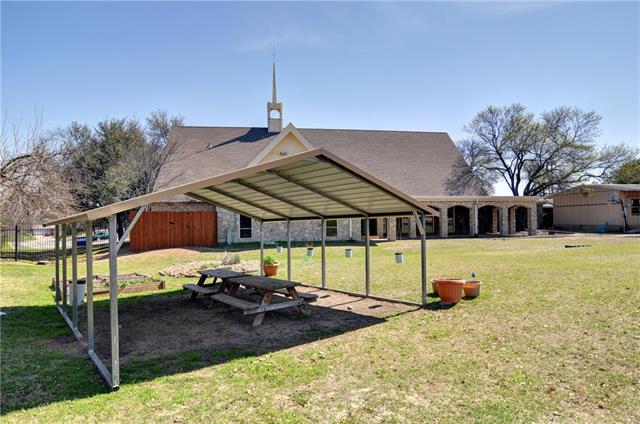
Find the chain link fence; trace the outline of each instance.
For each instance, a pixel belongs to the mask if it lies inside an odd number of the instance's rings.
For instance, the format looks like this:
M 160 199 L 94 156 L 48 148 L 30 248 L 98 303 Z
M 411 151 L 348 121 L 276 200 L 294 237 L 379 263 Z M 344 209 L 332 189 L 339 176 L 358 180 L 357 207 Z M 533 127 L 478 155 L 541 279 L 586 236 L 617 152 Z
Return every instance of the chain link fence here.
M 0 259 L 6 260 L 47 261 L 51 261 L 55 259 L 55 227 L 26 227 L 17 226 L 10 228 L 4 227 L 0 228 Z M 93 248 L 95 252 L 105 251 L 108 250 L 108 226 L 94 228 L 92 236 L 93 242 Z M 83 228 L 79 227 L 77 231 L 77 250 L 80 255 L 84 254 L 86 250 L 87 237 L 86 232 Z M 66 236 L 66 242 L 67 252 L 70 256 L 72 243 L 71 230 L 69 227 Z

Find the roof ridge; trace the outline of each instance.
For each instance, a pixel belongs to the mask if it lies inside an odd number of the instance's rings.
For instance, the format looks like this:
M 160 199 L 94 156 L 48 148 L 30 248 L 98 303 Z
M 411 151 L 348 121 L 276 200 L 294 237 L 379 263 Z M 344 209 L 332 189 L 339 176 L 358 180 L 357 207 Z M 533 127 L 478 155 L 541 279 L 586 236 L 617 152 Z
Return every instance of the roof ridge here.
M 318 130 L 341 131 L 355 131 L 378 132 L 382 132 L 405 133 L 412 133 L 435 134 L 449 134 L 445 131 L 431 131 L 409 130 L 398 130 L 376 129 L 369 129 L 347 128 L 298 128 L 298 130 Z
M 431 134 L 449 134 L 445 131 L 432 131 L 410 130 L 399 130 L 377 129 L 351 128 L 315 128 L 295 127 L 299 130 L 313 130 L 336 131 L 344 131 L 377 132 L 400 133 L 408 133 Z M 239 129 L 262 129 L 267 130 L 267 127 L 253 126 L 217 126 L 195 125 L 178 125 L 174 128 L 216 128 Z

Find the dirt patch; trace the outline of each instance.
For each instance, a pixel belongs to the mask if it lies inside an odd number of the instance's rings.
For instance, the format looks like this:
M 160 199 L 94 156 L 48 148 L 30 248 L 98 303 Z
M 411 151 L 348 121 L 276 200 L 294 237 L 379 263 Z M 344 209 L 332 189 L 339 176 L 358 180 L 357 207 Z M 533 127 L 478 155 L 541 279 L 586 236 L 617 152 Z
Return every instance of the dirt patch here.
M 252 327 L 253 315 L 243 315 L 242 311 L 215 302 L 209 310 L 209 300 L 200 299 L 189 301 L 189 294 L 179 295 L 155 295 L 147 296 L 139 301 L 121 304 L 119 308 L 120 348 L 121 362 L 197 350 L 222 351 L 231 349 L 252 350 L 266 352 L 290 347 L 321 338 L 374 325 L 383 322 L 386 317 L 416 309 L 412 306 L 356 297 L 334 292 L 300 287 L 301 292 L 318 294 L 318 301 L 309 305 L 310 317 L 303 316 L 295 307 L 267 313 L 261 326 L 256 328 Z M 95 329 L 96 351 L 105 362 L 110 359 L 109 330 L 109 308 L 95 308 Z M 70 342 L 71 336 L 53 340 L 51 348 L 76 356 L 79 352 L 70 345 L 80 345 Z M 243 293 L 242 298 L 258 302 L 255 294 Z M 85 310 L 83 306 L 81 322 L 85 322 Z

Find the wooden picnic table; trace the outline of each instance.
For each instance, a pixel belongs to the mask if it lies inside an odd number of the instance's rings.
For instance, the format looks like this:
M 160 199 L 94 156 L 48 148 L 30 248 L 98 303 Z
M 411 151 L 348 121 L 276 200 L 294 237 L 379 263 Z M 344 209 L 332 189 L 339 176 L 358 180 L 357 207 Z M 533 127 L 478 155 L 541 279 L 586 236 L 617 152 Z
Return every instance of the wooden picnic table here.
M 297 292 L 296 288 L 301 283 L 267 277 L 245 275 L 226 279 L 222 282 L 218 293 L 210 297 L 215 300 L 243 310 L 244 315 L 255 314 L 253 322 L 254 327 L 261 325 L 266 312 L 285 308 L 296 307 L 305 315 L 309 314 L 308 310 L 306 306 L 306 301 L 312 302 L 316 300 L 318 296 L 312 295 L 305 295 L 306 300 Z M 260 304 L 240 299 L 235 296 L 240 285 L 256 290 L 261 295 Z M 291 300 L 287 300 L 271 303 L 274 297 L 285 297 Z
M 246 276 L 247 274 L 230 270 L 226 268 L 217 268 L 215 269 L 209 269 L 199 270 L 200 277 L 197 284 L 187 284 L 183 285 L 183 289 L 192 291 L 191 299 L 195 299 L 200 294 L 205 295 L 212 295 L 218 292 L 220 290 L 212 288 L 217 282 L 219 278 L 221 281 L 221 285 L 225 283 L 229 278 Z M 213 278 L 213 284 L 205 285 L 207 278 Z

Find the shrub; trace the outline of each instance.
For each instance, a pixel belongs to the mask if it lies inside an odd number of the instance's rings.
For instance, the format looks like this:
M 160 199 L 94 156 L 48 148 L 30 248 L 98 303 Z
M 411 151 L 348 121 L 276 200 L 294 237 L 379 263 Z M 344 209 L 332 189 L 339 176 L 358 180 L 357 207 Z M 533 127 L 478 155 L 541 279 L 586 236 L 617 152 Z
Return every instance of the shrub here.
M 264 264 L 267 265 L 273 265 L 277 262 L 276 261 L 273 257 L 269 256 L 266 256 L 264 259 Z
M 231 255 L 226 253 L 221 262 L 221 265 L 232 265 L 237 264 L 241 262 L 239 255 L 235 254 Z

